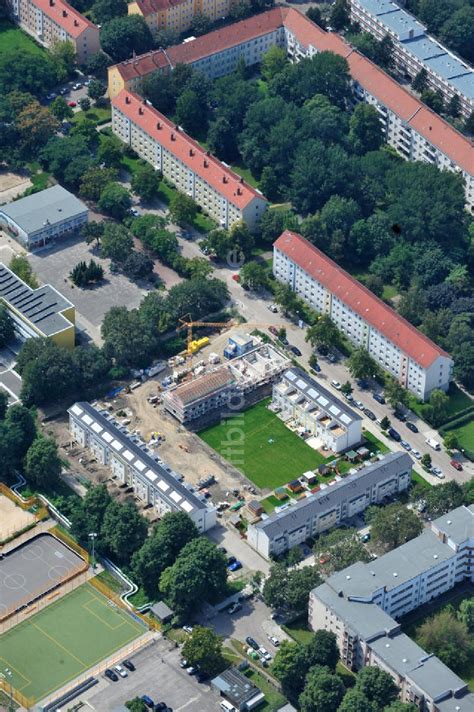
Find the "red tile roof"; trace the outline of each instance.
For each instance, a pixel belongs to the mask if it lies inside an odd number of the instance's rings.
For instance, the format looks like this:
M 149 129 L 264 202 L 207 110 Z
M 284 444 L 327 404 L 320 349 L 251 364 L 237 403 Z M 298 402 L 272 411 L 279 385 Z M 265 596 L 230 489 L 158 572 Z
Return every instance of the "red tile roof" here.
M 186 0 L 135 0 L 136 3 L 143 15 L 146 16 L 156 13 L 160 11 L 164 11 L 170 9 L 170 8 L 186 2 Z
M 283 26 L 293 33 L 299 42 L 307 48 L 310 44 L 319 51 L 332 51 L 347 59 L 351 76 L 365 89 L 404 120 L 426 139 L 470 175 L 474 174 L 474 148 L 469 140 L 418 100 L 381 69 L 355 50 L 338 34 L 325 32 L 294 8 L 275 8 L 269 11 L 215 31 L 191 41 L 163 50 L 146 54 L 118 65 L 118 69 L 125 80 L 138 76 L 144 76 L 155 69 L 182 63 L 189 64 L 256 37 L 267 34 Z
M 96 28 L 98 32 L 97 26 L 92 23 L 64 0 L 32 0 L 33 5 L 37 7 L 46 15 L 65 30 L 72 38 L 78 38 L 86 28 Z
M 387 305 L 364 286 L 340 267 L 331 259 L 299 234 L 286 230 L 274 243 L 274 247 L 285 254 L 327 289 L 394 344 L 405 354 L 424 368 L 428 368 L 440 356 L 451 358 L 448 354 Z
M 112 105 L 118 109 L 134 123 L 155 139 L 166 149 L 177 157 L 197 175 L 203 179 L 231 203 L 241 210 L 245 208 L 254 199 L 266 200 L 262 194 L 246 183 L 243 179 L 206 151 L 181 129 L 137 95 L 123 90 L 112 100 Z

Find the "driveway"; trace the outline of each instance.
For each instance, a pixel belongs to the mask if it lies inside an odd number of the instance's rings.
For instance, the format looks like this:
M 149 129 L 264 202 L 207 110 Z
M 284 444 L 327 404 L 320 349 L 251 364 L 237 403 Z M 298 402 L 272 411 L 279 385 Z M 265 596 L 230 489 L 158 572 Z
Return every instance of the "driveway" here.
M 224 546 L 229 554 L 234 555 L 243 565 L 243 570 L 256 571 L 260 571 L 265 574 L 269 573 L 270 563 L 264 559 L 253 549 L 248 544 L 245 540 L 241 539 L 239 535 L 231 529 L 226 528 L 218 523 L 216 526 L 207 532 L 207 536 L 219 546 Z M 237 573 L 242 574 L 241 570 Z

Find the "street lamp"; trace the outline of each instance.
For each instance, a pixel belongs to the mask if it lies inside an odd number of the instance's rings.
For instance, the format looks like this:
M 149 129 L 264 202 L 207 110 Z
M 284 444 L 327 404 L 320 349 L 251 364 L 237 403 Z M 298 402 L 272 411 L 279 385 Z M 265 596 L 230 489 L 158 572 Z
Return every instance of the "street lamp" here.
M 95 541 L 98 536 L 98 532 L 92 532 L 88 534 L 89 539 L 91 539 L 92 545 L 92 566 L 94 570 L 95 568 Z

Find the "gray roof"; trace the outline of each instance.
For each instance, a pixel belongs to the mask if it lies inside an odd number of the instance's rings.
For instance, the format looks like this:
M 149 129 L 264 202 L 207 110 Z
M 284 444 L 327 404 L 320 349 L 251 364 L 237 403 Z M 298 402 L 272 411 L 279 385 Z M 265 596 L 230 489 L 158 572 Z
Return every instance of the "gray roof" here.
M 474 72 L 469 72 L 469 73 L 459 77 L 454 78 L 450 80 L 450 84 L 457 90 L 462 94 L 472 100 L 474 100 Z
M 72 194 L 59 185 L 41 191 L 20 199 L 0 208 L 0 215 L 4 214 L 12 220 L 23 230 L 30 235 L 43 229 L 47 221 L 52 225 L 88 211 L 87 206 Z
M 407 679 L 411 681 L 420 690 L 428 694 L 433 700 L 437 700 L 448 695 L 460 692 L 467 689 L 467 684 L 460 678 L 436 656 L 425 654 L 425 660 L 406 674 Z
M 474 693 L 468 693 L 460 697 L 447 699 L 436 703 L 436 705 L 439 712 L 474 712 Z
M 163 601 L 159 601 L 153 605 L 150 610 L 155 616 L 161 620 L 163 620 L 169 617 L 174 615 L 174 611 Z
M 258 687 L 247 677 L 234 667 L 225 670 L 218 676 L 211 681 L 213 686 L 221 692 L 227 699 L 238 707 L 242 706 L 257 695 L 260 691 Z
M 324 411 L 335 420 L 347 428 L 353 422 L 361 421 L 361 416 L 353 410 L 344 402 L 335 396 L 317 381 L 309 376 L 300 368 L 295 367 L 285 371 L 282 376 L 282 380 L 286 381 L 303 394 L 307 399 L 315 404 L 319 409 Z
M 389 12 L 395 12 L 400 10 L 391 0 L 359 0 L 359 4 L 368 12 L 373 15 L 377 16 Z
M 408 13 L 399 10 L 396 12 L 389 12 L 378 16 L 378 20 L 393 32 L 399 36 L 408 32 L 413 32 L 414 36 L 418 35 L 419 36 L 425 34 L 425 27 Z
M 474 503 L 468 507 L 462 506 L 440 517 L 432 522 L 432 526 L 435 531 L 440 531 L 446 533 L 447 537 L 457 545 L 464 543 L 469 538 L 474 538 Z
M 404 47 L 421 60 L 426 60 L 429 58 L 435 57 L 446 54 L 446 50 L 436 42 L 427 36 L 421 36 L 404 42 Z
M 13 309 L 20 313 L 24 319 L 28 321 L 45 336 L 50 336 L 71 327 L 71 322 L 59 313 L 72 307 L 72 303 L 63 296 L 53 287 L 49 285 L 45 285 L 36 289 L 32 289 L 4 265 L 0 262 L 0 297 Z
M 444 79 L 451 79 L 462 76 L 472 74 L 469 69 L 453 56 L 447 53 L 436 57 L 428 58 L 425 62 L 426 66 L 431 69 Z
M 91 431 L 96 439 L 102 442 L 104 446 L 112 450 L 138 472 L 142 474 L 144 480 L 158 490 L 161 498 L 169 503 L 173 510 L 180 508 L 189 514 L 192 510 L 207 509 L 207 504 L 177 479 L 162 463 L 156 461 L 148 451 L 139 446 L 125 428 L 120 429 L 116 422 L 104 411 L 100 411 L 87 402 L 77 402 L 68 411 L 84 427 Z
M 269 517 L 257 523 L 255 527 L 264 531 L 271 540 L 281 532 L 297 529 L 313 517 L 339 507 L 342 502 L 357 499 L 371 487 L 380 481 L 389 479 L 406 470 L 411 471 L 412 467 L 412 460 L 406 452 L 394 452 L 386 455 L 384 459 L 360 469 L 357 473 L 350 475 L 331 485 L 301 500 L 281 511 L 272 513 Z

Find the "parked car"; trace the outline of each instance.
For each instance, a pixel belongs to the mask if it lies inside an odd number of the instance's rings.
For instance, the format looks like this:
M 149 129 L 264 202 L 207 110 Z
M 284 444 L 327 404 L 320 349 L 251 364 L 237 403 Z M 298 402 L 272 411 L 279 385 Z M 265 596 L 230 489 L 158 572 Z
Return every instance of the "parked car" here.
M 445 476 L 444 475 L 441 469 L 435 466 L 434 465 L 431 469 L 431 472 L 432 474 L 440 479 L 444 479 Z
M 265 660 L 269 662 L 270 661 L 272 660 L 272 656 L 264 647 L 260 647 L 258 651 L 259 655 Z
M 276 647 L 277 647 L 281 644 L 280 643 L 279 639 L 274 636 L 272 636 L 268 635 L 268 638 L 271 643 Z
M 381 404 L 385 404 L 385 399 L 381 393 L 375 392 L 373 395 L 374 400 Z
M 114 666 L 114 670 L 120 677 L 124 678 L 128 676 L 128 674 L 126 670 L 120 665 L 118 664 Z
M 268 304 L 268 309 L 273 313 L 278 313 L 278 309 L 276 305 L 274 304 L 270 304 L 269 306 Z
M 74 101 L 72 100 L 68 102 L 68 106 L 71 108 L 75 108 L 77 105 L 78 104 Z
M 341 384 L 336 380 L 331 380 L 331 385 L 337 390 L 341 390 Z
M 403 448 L 408 451 L 411 451 L 411 446 L 407 441 L 403 440 L 401 440 L 400 443 Z
M 354 404 L 358 409 L 363 410 L 364 410 L 364 405 L 360 400 L 356 400 L 355 399 Z
M 412 450 L 411 453 L 415 458 L 415 459 L 420 460 L 422 456 L 420 452 L 416 450 Z
M 374 421 L 376 420 L 376 416 L 375 415 L 370 409 L 366 408 L 364 408 L 363 412 L 370 420 Z
M 191 676 L 195 675 L 198 671 L 198 668 L 194 666 L 189 666 L 186 670 L 187 674 Z
M 200 683 L 204 682 L 210 678 L 208 677 L 210 677 L 208 673 L 200 670 L 198 670 L 198 672 L 196 674 L 196 680 Z
M 183 629 L 186 633 L 191 634 L 193 630 L 193 627 L 188 625 L 185 625 L 184 624 Z
M 72 90 L 77 91 L 75 90 L 79 90 L 82 86 L 82 84 L 81 82 L 77 82 L 72 86 Z
M 453 459 L 450 462 L 451 466 L 455 468 L 458 471 L 462 471 L 463 469 L 462 464 L 459 462 Z
M 403 422 L 407 421 L 406 420 L 406 416 L 402 412 L 395 410 L 394 413 L 394 417 L 400 421 Z
M 241 279 L 239 274 L 235 273 L 237 274 L 232 275 L 232 279 L 237 282 L 240 282 Z
M 413 423 L 409 421 L 406 422 L 406 426 L 411 432 L 416 433 L 420 432 L 419 431 L 418 427 Z
M 105 668 L 104 674 L 106 677 L 112 681 L 118 681 L 119 679 L 118 675 L 112 670 L 108 668 L 106 670 Z
M 313 367 L 313 369 L 311 369 L 317 373 L 319 373 L 321 372 L 321 368 L 317 362 Z
M 155 703 L 154 710 L 156 712 L 165 712 L 167 708 L 167 706 L 165 702 L 160 702 L 156 704 Z
M 152 709 L 154 708 L 154 701 L 147 695 L 142 695 L 141 699 L 145 704 L 148 707 Z
M 390 427 L 387 432 L 390 437 L 397 442 L 399 442 L 401 441 L 401 437 L 399 433 L 393 428 Z
M 279 340 L 283 345 L 287 345 L 289 344 L 288 340 L 285 336 L 281 335 L 283 336 L 279 336 Z
M 343 394 L 345 399 L 349 402 L 351 403 L 354 400 L 352 395 L 349 393 L 347 394 Z
M 302 356 L 302 351 L 301 353 L 300 349 L 295 346 L 290 346 L 290 350 L 297 356 Z
M 259 645 L 252 637 L 248 636 L 247 638 L 246 636 L 246 643 L 255 650 L 258 650 L 260 646 Z
M 230 572 L 234 572 L 242 568 L 242 563 L 239 561 L 237 560 L 228 566 L 228 568 Z
M 63 87 L 59 90 L 59 94 L 63 96 L 68 93 L 69 89 L 68 87 Z
M 227 558 L 227 564 L 229 565 L 235 562 L 236 561 L 236 557 L 232 555 Z
M 188 663 L 186 659 L 181 658 L 180 662 L 179 660 L 179 665 L 182 669 L 186 669 L 188 667 Z
M 369 382 L 365 379 L 357 379 L 356 384 L 357 382 L 358 387 L 363 390 L 367 389 L 369 385 Z
M 278 329 L 274 326 L 270 326 L 268 330 L 269 330 L 270 333 L 276 336 L 278 335 Z
M 136 669 L 134 664 L 128 659 L 125 659 L 122 664 L 126 668 L 130 671 L 135 671 Z

